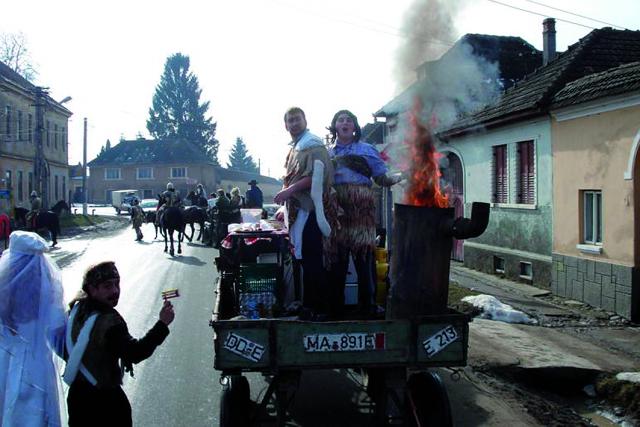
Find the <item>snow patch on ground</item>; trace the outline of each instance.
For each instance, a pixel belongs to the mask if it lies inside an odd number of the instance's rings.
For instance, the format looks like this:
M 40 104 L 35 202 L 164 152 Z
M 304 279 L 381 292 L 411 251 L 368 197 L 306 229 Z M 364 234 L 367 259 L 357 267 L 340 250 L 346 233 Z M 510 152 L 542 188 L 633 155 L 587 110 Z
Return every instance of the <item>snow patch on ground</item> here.
M 503 303 L 493 296 L 481 294 L 481 295 L 463 297 L 462 301 L 469 303 L 483 311 L 479 317 L 486 319 L 500 321 L 508 323 L 537 324 L 537 320 L 530 317 L 524 313 L 515 309 L 509 305 Z
M 626 381 L 636 383 L 640 383 L 640 372 L 621 372 L 616 375 L 616 379 L 620 381 Z

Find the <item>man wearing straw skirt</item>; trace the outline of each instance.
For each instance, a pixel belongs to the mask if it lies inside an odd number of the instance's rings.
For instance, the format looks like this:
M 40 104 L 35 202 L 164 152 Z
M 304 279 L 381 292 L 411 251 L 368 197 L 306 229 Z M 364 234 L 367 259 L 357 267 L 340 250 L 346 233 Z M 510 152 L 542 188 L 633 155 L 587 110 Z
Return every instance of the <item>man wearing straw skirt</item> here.
M 381 186 L 390 186 L 402 180 L 399 176 L 387 177 L 387 168 L 376 149 L 371 145 L 361 140 L 361 129 L 355 115 L 347 110 L 341 110 L 334 115 L 330 128 L 332 145 L 328 151 L 335 165 L 334 186 L 337 193 L 338 204 L 343 211 L 340 221 L 340 232 L 335 234 L 334 241 L 337 252 L 337 257 L 331 268 L 331 305 L 334 309 L 334 315 L 340 315 L 344 306 L 344 289 L 350 254 L 353 259 L 358 278 L 358 308 L 363 314 L 372 313 L 374 308 L 375 288 L 374 262 L 376 231 L 375 214 L 375 200 L 372 188 L 372 180 Z

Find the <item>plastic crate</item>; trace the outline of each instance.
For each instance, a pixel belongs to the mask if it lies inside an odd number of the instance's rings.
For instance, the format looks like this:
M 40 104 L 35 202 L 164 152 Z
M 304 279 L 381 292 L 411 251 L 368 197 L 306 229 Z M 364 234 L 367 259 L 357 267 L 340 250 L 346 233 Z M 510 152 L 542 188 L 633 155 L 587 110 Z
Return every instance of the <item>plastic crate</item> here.
M 243 292 L 255 293 L 262 292 L 269 292 L 277 294 L 277 290 L 281 281 L 281 267 L 277 264 L 258 264 L 250 263 L 240 265 L 238 280 L 238 291 Z

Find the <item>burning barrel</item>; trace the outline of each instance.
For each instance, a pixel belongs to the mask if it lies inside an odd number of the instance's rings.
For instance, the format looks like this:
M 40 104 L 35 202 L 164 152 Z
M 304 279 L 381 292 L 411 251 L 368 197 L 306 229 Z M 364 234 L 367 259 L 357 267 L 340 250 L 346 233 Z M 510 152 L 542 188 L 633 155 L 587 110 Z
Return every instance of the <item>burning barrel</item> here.
M 461 218 L 454 219 L 454 209 L 395 204 L 394 217 L 393 242 L 390 271 L 390 288 L 387 303 L 387 319 L 408 318 L 424 315 L 447 313 L 447 303 L 451 253 L 453 242 L 452 238 L 463 239 L 479 236 L 487 227 L 489 215 L 489 205 L 485 203 L 473 203 L 471 219 Z

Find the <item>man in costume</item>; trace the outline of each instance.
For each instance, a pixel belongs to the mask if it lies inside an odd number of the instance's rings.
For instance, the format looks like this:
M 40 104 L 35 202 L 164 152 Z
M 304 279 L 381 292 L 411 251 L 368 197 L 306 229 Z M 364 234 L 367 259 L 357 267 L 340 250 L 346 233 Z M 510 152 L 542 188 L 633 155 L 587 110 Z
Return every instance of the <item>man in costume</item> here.
M 61 273 L 53 261 L 44 254 L 48 245 L 38 234 L 22 231 L 16 231 L 11 234 L 9 248 L 0 258 L 0 426 L 62 426 L 60 405 L 62 389 L 54 359 L 54 352 L 62 355 L 66 320 Z
M 248 182 L 250 189 L 246 191 L 245 196 L 245 204 L 247 208 L 252 208 L 263 209 L 263 194 L 261 189 L 257 185 L 257 181 L 254 179 Z
M 284 115 L 285 128 L 291 135 L 290 149 L 285 162 L 286 173 L 282 190 L 275 195 L 274 202 L 285 206 L 285 223 L 289 231 L 290 240 L 293 246 L 295 258 L 303 268 L 303 304 L 318 314 L 325 314 L 329 311 L 327 303 L 328 297 L 327 268 L 329 263 L 331 226 L 335 224 L 335 210 L 331 208 L 331 189 L 333 170 L 327 151 L 321 139 L 308 131 L 305 114 L 302 109 L 293 106 Z
M 164 211 L 168 207 L 180 207 L 182 203 L 179 193 L 175 189 L 173 183 L 169 182 L 166 187 L 166 189 L 160 196 L 157 210 L 156 221 L 156 225 L 159 226 L 161 217 Z
M 136 197 L 132 202 L 131 216 L 132 226 L 136 232 L 136 241 L 142 241 L 143 235 L 140 228 L 145 219 L 145 214 L 143 210 L 139 205 L 139 201 Z
M 129 334 L 126 322 L 115 309 L 120 297 L 120 275 L 114 263 L 109 260 L 90 267 L 84 274 L 81 293 L 70 303 L 71 309 L 65 339 L 65 353 L 67 364 L 63 377 L 64 381 L 70 386 L 67 399 L 70 427 L 97 425 L 126 427 L 132 425 L 131 406 L 121 386 L 124 371 L 128 371 L 133 377 L 132 365 L 148 358 L 169 334 L 168 326 L 174 319 L 173 305 L 166 299 L 159 314 L 159 319 L 142 339 L 135 339 Z

